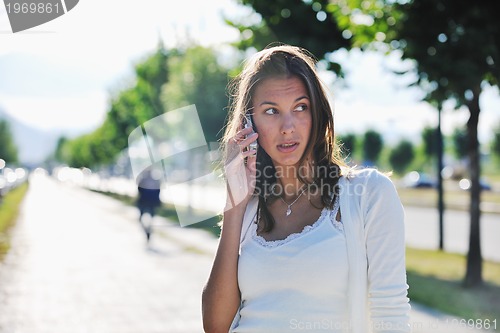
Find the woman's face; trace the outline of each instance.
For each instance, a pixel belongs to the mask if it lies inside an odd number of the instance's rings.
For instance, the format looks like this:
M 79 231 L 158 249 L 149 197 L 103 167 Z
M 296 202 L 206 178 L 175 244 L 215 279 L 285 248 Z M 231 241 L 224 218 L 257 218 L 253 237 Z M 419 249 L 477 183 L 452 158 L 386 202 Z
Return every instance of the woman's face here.
M 298 163 L 303 155 L 308 143 L 312 125 L 312 117 L 310 107 L 310 99 L 306 88 L 302 81 L 296 77 L 288 78 L 268 78 L 259 83 L 255 90 L 253 98 L 253 119 L 259 135 L 258 142 L 271 158 L 276 167 L 294 166 L 298 167 Z

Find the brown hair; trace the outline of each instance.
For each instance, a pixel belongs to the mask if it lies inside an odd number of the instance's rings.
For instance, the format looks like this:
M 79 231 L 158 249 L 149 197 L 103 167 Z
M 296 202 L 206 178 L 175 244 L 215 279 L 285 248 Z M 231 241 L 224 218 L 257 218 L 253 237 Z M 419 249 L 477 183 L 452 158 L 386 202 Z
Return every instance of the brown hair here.
M 299 166 L 307 166 L 307 157 L 312 156 L 315 169 L 313 175 L 313 183 L 307 184 L 305 179 L 297 173 L 299 180 L 308 186 L 313 186 L 321 191 L 322 205 L 332 209 L 334 199 L 338 192 L 337 185 L 341 173 L 340 166 L 345 164 L 340 157 L 339 147 L 335 144 L 333 113 L 325 90 L 316 70 L 316 58 L 306 50 L 295 46 L 285 45 L 280 45 L 265 48 L 247 60 L 241 73 L 230 83 L 229 87 L 231 102 L 229 117 L 222 143 L 224 148 L 224 161 L 228 160 L 226 143 L 235 136 L 245 115 L 252 112 L 252 98 L 258 84 L 267 78 L 274 77 L 297 77 L 303 82 L 309 94 L 312 117 L 312 128 L 306 149 L 299 162 Z M 266 170 L 266 172 L 258 172 L 255 193 L 259 198 L 258 214 L 259 218 L 259 230 L 266 232 L 271 231 L 274 225 L 274 220 L 267 207 L 267 200 L 277 198 L 273 194 L 273 186 L 277 183 L 275 169 L 270 157 L 260 146 L 257 153 L 257 170 Z

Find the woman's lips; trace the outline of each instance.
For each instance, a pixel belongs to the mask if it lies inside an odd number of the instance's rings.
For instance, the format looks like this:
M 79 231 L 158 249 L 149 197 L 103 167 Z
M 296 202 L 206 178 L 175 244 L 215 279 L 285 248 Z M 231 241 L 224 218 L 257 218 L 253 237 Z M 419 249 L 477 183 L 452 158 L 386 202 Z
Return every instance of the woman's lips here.
M 286 153 L 293 152 L 298 147 L 299 143 L 297 142 L 286 142 L 288 143 L 283 143 L 278 145 L 277 148 L 280 152 Z

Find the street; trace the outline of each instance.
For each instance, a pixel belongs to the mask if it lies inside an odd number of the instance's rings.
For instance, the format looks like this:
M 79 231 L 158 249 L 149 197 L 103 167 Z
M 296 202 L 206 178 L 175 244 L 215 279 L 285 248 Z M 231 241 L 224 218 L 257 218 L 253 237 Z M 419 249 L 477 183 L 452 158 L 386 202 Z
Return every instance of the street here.
M 438 249 L 439 241 L 438 211 L 434 208 L 410 207 L 405 207 L 406 244 L 412 247 L 430 249 Z M 444 219 L 444 251 L 466 254 L 469 246 L 469 240 L 470 220 L 468 212 L 449 210 L 445 210 Z M 500 233 L 500 214 L 482 214 L 480 223 L 481 247 L 483 259 L 500 262 L 500 243 L 498 240 Z

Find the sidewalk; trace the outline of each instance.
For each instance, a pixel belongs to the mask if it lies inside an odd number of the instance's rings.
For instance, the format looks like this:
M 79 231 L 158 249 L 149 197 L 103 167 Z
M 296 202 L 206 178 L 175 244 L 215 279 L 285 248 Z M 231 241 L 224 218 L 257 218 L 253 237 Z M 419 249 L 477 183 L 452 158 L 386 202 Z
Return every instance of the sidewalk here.
M 198 333 L 202 331 L 200 302 L 202 289 L 208 275 L 212 260 L 211 255 L 189 249 L 190 243 L 178 236 L 178 231 L 189 234 L 192 243 L 202 241 L 202 234 L 197 230 L 182 230 L 177 227 L 159 226 L 158 230 L 170 237 L 154 234 L 150 246 L 146 245 L 145 237 L 139 224 L 137 211 L 105 196 L 82 189 L 60 185 L 52 180 L 43 178 L 32 180 L 17 224 L 13 231 L 12 248 L 0 266 L 0 333 Z

